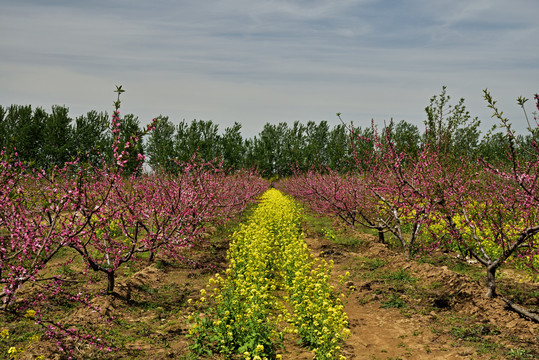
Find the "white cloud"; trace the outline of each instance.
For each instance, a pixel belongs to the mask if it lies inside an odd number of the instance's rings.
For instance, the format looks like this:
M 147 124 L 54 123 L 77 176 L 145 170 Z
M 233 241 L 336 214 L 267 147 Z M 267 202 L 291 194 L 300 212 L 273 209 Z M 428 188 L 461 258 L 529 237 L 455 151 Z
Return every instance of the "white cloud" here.
M 348 120 L 367 121 L 372 117 L 381 122 L 392 117 L 421 124 L 428 99 L 446 85 L 453 98 L 466 97 L 472 113 L 489 121 L 490 114 L 481 98 L 483 88 L 489 87 L 508 115 L 521 116 L 513 100 L 520 95 L 530 97 L 537 91 L 539 49 L 531 45 L 539 35 L 535 14 L 539 13 L 539 3 L 525 0 L 510 2 L 499 0 L 403 1 L 341 0 L 287 1 L 283 0 L 175 1 L 129 1 L 125 0 L 84 2 L 66 1 L 47 2 L 31 1 L 8 2 L 0 0 L 3 10 L 0 16 L 0 46 L 2 53 L 0 60 L 0 105 L 19 103 L 38 105 L 54 103 L 63 104 L 80 113 L 93 109 L 110 111 L 114 86 L 122 83 L 127 90 L 124 99 L 125 111 L 138 114 L 144 122 L 159 114 L 168 115 L 174 120 L 198 118 L 209 119 L 226 126 L 240 120 L 253 136 L 268 121 L 322 120 L 337 121 L 333 114 L 343 112 Z

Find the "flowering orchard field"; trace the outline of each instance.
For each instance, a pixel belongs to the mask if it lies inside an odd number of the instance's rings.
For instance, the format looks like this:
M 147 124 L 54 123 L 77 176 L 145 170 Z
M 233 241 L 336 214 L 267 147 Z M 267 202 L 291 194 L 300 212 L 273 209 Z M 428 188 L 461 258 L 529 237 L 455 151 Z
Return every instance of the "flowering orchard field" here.
M 59 348 L 66 351 L 67 356 L 75 350 L 63 345 L 66 338 L 107 350 L 113 350 L 94 335 L 43 315 L 42 304 L 64 295 L 68 302 L 81 303 L 91 308 L 90 299 L 98 294 L 114 294 L 117 273 L 143 257 L 153 263 L 158 255 L 182 261 L 182 251 L 202 241 L 201 235 L 208 226 L 219 226 L 244 210 L 247 204 L 267 188 L 267 181 L 263 180 L 254 172 L 244 171 L 228 175 L 218 165 L 193 161 L 181 165 L 182 169 L 177 176 L 158 172 L 139 176 L 123 171 L 129 159 L 129 151 L 143 134 L 134 134 L 125 144 L 120 142 L 119 97 L 111 124 L 114 139 L 112 151 L 114 163 L 96 167 L 74 161 L 49 171 L 33 169 L 18 161 L 15 154 L 9 156 L 2 151 L 0 155 L 0 294 L 3 312 L 14 319 L 31 319 L 41 328 L 43 336 L 57 340 Z M 79 272 L 91 283 L 97 273 L 106 276 L 106 286 L 96 293 L 65 293 L 63 289 L 68 282 L 75 281 L 71 273 L 51 273 L 47 267 L 54 262 L 54 268 L 67 269 L 72 262 L 81 262 L 82 268 Z M 18 358 L 38 339 L 39 334 L 21 343 L 12 333 L 14 325 L 7 326 L 1 333 L 0 351 L 8 357 Z M 30 288 L 38 290 L 19 298 L 19 293 Z
M 201 241 L 200 235 L 206 227 L 222 224 L 243 210 L 251 200 L 267 187 L 267 183 L 253 174 L 245 173 L 226 175 L 217 168 L 201 164 L 188 164 L 180 176 L 158 174 L 125 179 L 120 174 L 108 171 L 87 174 L 73 164 L 57 172 L 54 179 L 43 173 L 26 171 L 22 165 L 3 162 L 0 177 L 3 187 L 0 201 L 1 261 L 0 265 L 2 288 L 0 295 L 4 312 L 33 318 L 41 325 L 47 337 L 61 337 L 68 336 L 93 343 L 94 339 L 88 334 L 79 333 L 76 329 L 64 328 L 62 324 L 50 323 L 41 316 L 41 304 L 63 292 L 62 288 L 70 277 L 47 272 L 48 263 L 55 262 L 55 268 L 67 267 L 72 261 L 80 261 L 85 265 L 81 270 L 91 282 L 93 273 L 102 273 L 107 279 L 106 287 L 99 290 L 104 293 L 114 293 L 116 274 L 131 263 L 144 256 L 151 262 L 158 256 L 165 256 L 182 261 L 181 251 Z M 43 290 L 20 299 L 17 294 L 30 284 L 38 284 Z M 69 295 L 71 301 L 86 303 L 88 294 Z M 75 255 L 67 258 L 60 257 L 67 249 Z M 61 258 L 66 263 L 56 263 Z M 24 348 L 11 351 L 23 352 Z
M 462 256 L 469 256 L 485 267 L 487 278 L 487 297 L 496 297 L 496 271 L 506 263 L 528 270 L 530 278 L 537 279 L 539 257 L 537 209 L 538 205 L 536 173 L 529 175 L 522 181 L 518 174 L 496 173 L 492 169 L 473 166 L 456 167 L 448 171 L 429 154 L 412 166 L 404 168 L 398 163 L 387 161 L 391 165 L 374 169 L 368 173 L 340 175 L 332 172 L 325 174 L 313 173 L 301 174 L 283 181 L 280 187 L 303 201 L 318 212 L 335 216 L 351 226 L 360 226 L 375 230 L 382 242 L 396 241 L 408 257 L 443 249 L 460 252 Z M 538 167 L 537 161 L 530 166 Z
M 485 89 L 485 98 L 505 130 L 507 166 L 488 162 L 484 159 L 474 160 L 448 152 L 445 143 L 447 139 L 438 137 L 427 143 L 415 154 L 399 150 L 392 136 L 391 126 L 379 134 L 373 128 L 374 136 L 369 154 L 358 154 L 356 159 L 357 171 L 341 174 L 334 171 L 300 173 L 283 181 L 280 188 L 305 202 L 317 212 L 335 216 L 352 227 L 361 226 L 376 231 L 381 242 L 396 241 L 408 257 L 441 249 L 460 252 L 463 257 L 469 257 L 483 266 L 486 273 L 486 297 L 493 298 L 497 296 L 496 271 L 507 263 L 529 271 L 530 279 L 539 280 L 539 220 L 537 210 L 539 206 L 539 143 L 534 139 L 538 131 L 530 128 L 532 139 L 528 149 L 517 149 L 516 138 L 509 122 L 496 107 L 491 95 Z M 525 316 L 539 322 L 539 317 L 507 300 L 508 305 Z M 539 95 L 535 98 L 539 109 Z
M 350 170 L 344 174 L 313 163 L 317 171 L 297 171 L 293 176 L 274 182 L 275 189 L 254 170 L 230 171 L 217 162 L 174 161 L 174 173 L 157 170 L 147 175 L 141 170 L 144 154 L 134 151 L 145 135 L 155 130 L 156 122 L 130 135 L 122 134 L 119 88 L 111 123 L 112 147 L 102 161 L 82 162 L 80 158 L 43 171 L 19 160 L 16 151 L 0 151 L 0 293 L 2 318 L 0 324 L 0 357 L 12 359 L 86 359 L 145 358 L 149 356 L 192 358 L 275 359 L 290 357 L 298 343 L 314 359 L 343 359 L 368 350 L 370 343 L 359 349 L 361 321 L 369 321 L 371 300 L 377 304 L 375 318 L 398 319 L 405 330 L 395 329 L 390 333 L 403 339 L 423 333 L 411 326 L 425 325 L 449 309 L 467 309 L 466 315 L 483 316 L 481 326 L 437 328 L 419 342 L 425 355 L 433 352 L 426 344 L 444 336 L 472 342 L 501 334 L 500 310 L 512 310 L 529 321 L 539 322 L 537 311 L 521 305 L 537 306 L 539 270 L 539 132 L 532 128 L 527 142 L 519 140 L 487 91 L 485 98 L 505 132 L 499 138 L 505 145 L 504 163 L 468 156 L 451 137 L 470 135 L 458 127 L 470 118 L 460 103 L 447 114 L 445 91 L 427 110 L 430 119 L 420 147 L 396 141 L 392 123 L 379 133 L 376 126 L 359 136 L 351 127 L 351 163 L 337 168 Z M 323 229 L 325 245 L 340 263 L 338 281 L 330 275 L 336 263 L 322 251 L 312 255 L 320 239 L 309 239 L 304 235 L 305 217 L 298 204 L 286 192 L 318 215 L 336 217 L 336 229 L 345 224 L 354 231 L 373 231 L 377 240 L 348 238 L 348 248 L 336 245 L 335 229 Z M 477 280 L 487 291 L 479 296 L 467 280 L 441 270 L 425 269 L 413 261 L 442 253 L 453 254 L 478 264 L 484 274 Z M 530 359 L 539 352 L 533 343 L 522 343 L 505 336 L 506 348 L 493 348 L 496 355 Z M 415 318 L 407 321 L 385 309 L 409 307 Z M 507 325 L 512 333 L 526 326 L 516 314 Z M 256 199 L 259 203 L 244 223 L 234 223 Z M 426 288 L 407 269 L 418 269 L 430 282 Z M 537 339 L 537 328 L 528 325 L 521 337 Z M 388 248 L 402 250 L 404 261 L 389 252 Z M 513 291 L 522 280 L 526 295 Z M 343 293 L 353 294 L 352 306 L 348 301 Z M 461 304 L 466 301 L 473 302 L 472 310 Z M 454 312 L 447 317 L 453 320 L 460 315 Z M 477 305 L 486 300 L 493 306 Z M 452 288 L 443 287 L 447 278 Z M 473 132 L 478 124 L 466 129 Z

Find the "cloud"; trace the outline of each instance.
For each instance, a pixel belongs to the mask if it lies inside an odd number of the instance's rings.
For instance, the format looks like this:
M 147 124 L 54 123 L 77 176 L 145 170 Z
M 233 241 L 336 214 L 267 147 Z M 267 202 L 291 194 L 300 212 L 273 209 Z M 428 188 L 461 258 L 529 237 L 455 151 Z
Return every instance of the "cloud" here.
M 124 102 L 126 109 L 147 120 L 158 114 L 169 115 L 173 120 L 198 118 L 211 119 L 226 126 L 240 120 L 254 135 L 267 122 L 323 119 L 338 122 L 333 114 L 341 112 L 354 121 L 405 119 L 421 125 L 428 99 L 446 85 L 454 97 L 466 97 L 472 113 L 489 120 L 490 115 L 481 98 L 482 89 L 489 87 L 504 106 L 513 109 L 515 97 L 522 95 L 530 97 L 538 90 L 533 79 L 539 78 L 539 49 L 531 45 L 539 34 L 534 14 L 539 13 L 539 3 L 530 1 L 474 0 L 429 1 L 423 0 L 395 1 L 353 0 L 277 0 L 179 1 L 165 0 L 150 2 L 140 0 L 86 1 L 26 1 L 10 2 L 0 0 L 3 10 L 0 19 L 2 57 L 0 61 L 0 98 L 9 103 L 48 104 L 52 101 L 70 106 L 73 112 L 84 112 L 91 109 L 110 110 L 113 86 L 122 83 L 127 90 Z M 505 112 L 520 117 L 519 108 Z

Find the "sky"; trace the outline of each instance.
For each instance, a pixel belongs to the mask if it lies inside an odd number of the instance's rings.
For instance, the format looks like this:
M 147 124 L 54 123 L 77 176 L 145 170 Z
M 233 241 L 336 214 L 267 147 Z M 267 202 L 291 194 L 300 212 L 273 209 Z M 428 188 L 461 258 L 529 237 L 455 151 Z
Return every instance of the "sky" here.
M 539 0 L 290 0 L 52 0 L 0 0 L 0 105 L 30 105 L 50 111 L 51 105 L 65 105 L 73 118 L 94 110 L 112 112 L 116 84 L 123 87 L 121 114 L 134 113 L 144 125 L 160 114 L 173 121 L 210 120 L 219 125 L 220 132 L 235 122 L 241 123 L 244 136 L 252 137 L 260 132 L 265 123 L 327 121 L 331 126 L 341 123 L 335 113 L 342 113 L 342 120 L 369 127 L 371 119 L 379 125 L 391 119 L 413 123 L 423 130 L 424 110 L 432 96 L 439 94 L 445 85 L 454 105 L 463 97 L 472 117 L 478 116 L 485 131 L 495 123 L 483 97 L 483 90 L 488 89 L 515 128 L 524 131 L 527 123 L 515 99 L 521 95 L 531 99 L 526 103 L 528 114 L 534 110 L 533 97 L 539 90 Z

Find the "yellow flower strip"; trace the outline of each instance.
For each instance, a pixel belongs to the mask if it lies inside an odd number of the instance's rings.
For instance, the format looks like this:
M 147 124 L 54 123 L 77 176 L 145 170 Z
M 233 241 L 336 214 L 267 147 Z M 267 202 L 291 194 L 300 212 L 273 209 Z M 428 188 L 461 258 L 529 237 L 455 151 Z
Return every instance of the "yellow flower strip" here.
M 195 341 L 192 349 L 199 353 L 217 351 L 225 355 L 242 354 L 245 359 L 272 359 L 282 357 L 276 353 L 276 345 L 283 338 L 282 323 L 286 319 L 292 326 L 292 331 L 299 334 L 304 344 L 313 349 L 317 359 L 328 359 L 345 358 L 338 355 L 341 341 L 349 334 L 347 319 L 341 301 L 329 283 L 331 266 L 324 261 L 315 261 L 311 256 L 300 228 L 301 212 L 296 203 L 273 188 L 264 194 L 259 205 L 250 218 L 233 236 L 228 255 L 230 265 L 225 278 L 218 275 L 209 283 L 217 283 L 212 296 L 212 305 L 204 315 L 197 314 L 195 323 L 190 331 Z M 293 311 L 291 316 L 280 299 L 288 300 Z M 201 300 L 208 301 L 204 290 Z
M 282 251 L 281 274 L 283 274 L 283 285 L 294 311 L 292 321 L 304 344 L 313 349 L 316 354 L 316 359 L 345 359 L 339 354 L 341 342 L 350 334 L 347 316 L 343 310 L 343 305 L 334 288 L 330 285 L 332 264 L 319 259 L 313 259 L 305 242 L 304 234 L 300 232 L 299 221 L 301 215 L 298 208 L 291 199 L 284 197 L 290 208 L 294 208 L 296 223 L 295 228 L 291 227 L 285 228 L 286 233 L 281 238 L 285 240 L 281 244 Z

